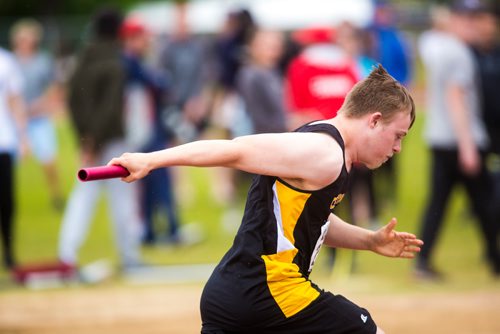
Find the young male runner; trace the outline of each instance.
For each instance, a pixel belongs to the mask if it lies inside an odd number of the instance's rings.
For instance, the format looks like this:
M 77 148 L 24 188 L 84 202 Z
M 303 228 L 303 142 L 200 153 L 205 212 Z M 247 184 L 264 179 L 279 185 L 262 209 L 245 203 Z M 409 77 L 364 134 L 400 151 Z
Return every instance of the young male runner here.
M 201 299 L 202 333 L 383 333 L 375 324 L 368 312 L 340 295 L 334 295 L 321 289 L 308 279 L 321 245 L 367 250 L 390 257 L 412 258 L 422 244 L 413 234 L 395 231 L 396 219 L 392 219 L 386 226 L 375 232 L 348 224 L 330 212 L 342 199 L 346 190 L 348 176 L 353 162 L 360 162 L 371 168 L 376 168 L 401 151 L 401 142 L 415 119 L 414 103 L 407 90 L 379 66 L 367 78 L 356 85 L 348 95 L 336 118 L 307 124 L 292 133 L 264 134 L 240 137 L 232 140 L 211 140 L 199 141 L 151 153 L 127 153 L 110 161 L 110 165 L 122 165 L 130 171 L 130 175 L 122 180 L 129 182 L 142 178 L 155 168 L 175 165 L 208 167 L 213 166 L 231 167 L 256 174 L 248 196 L 242 223 L 232 246 L 216 268 L 206 285 Z

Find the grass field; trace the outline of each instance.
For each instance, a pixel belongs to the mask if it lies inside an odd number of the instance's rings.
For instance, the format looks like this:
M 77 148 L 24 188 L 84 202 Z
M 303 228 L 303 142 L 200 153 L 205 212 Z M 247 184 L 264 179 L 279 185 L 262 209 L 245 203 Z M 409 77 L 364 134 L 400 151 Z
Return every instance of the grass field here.
M 447 212 L 446 223 L 436 250 L 435 264 L 449 277 L 446 282 L 439 284 L 416 282 L 411 275 L 412 261 L 386 259 L 369 253 L 356 253 L 356 273 L 346 276 L 349 252 L 340 252 L 339 266 L 332 272 L 326 264 L 326 253 L 324 249 L 312 277 L 320 286 L 361 301 L 392 329 L 389 333 L 500 333 L 500 324 L 495 316 L 500 310 L 500 283 L 491 278 L 482 259 L 481 244 L 476 223 L 469 215 L 463 192 L 460 188 L 454 195 Z M 199 327 L 198 300 L 202 284 L 158 285 L 147 287 L 132 287 L 118 277 L 97 286 L 75 286 L 44 291 L 31 291 L 11 283 L 6 271 L 0 271 L 0 333 L 196 333 Z M 216 263 L 232 243 L 233 233 L 222 229 L 220 221 L 226 207 L 213 199 L 210 180 L 213 170 L 185 168 L 175 172 L 178 178 L 177 190 L 180 200 L 181 218 L 184 223 L 197 222 L 205 234 L 204 242 L 193 246 L 176 248 L 155 247 L 143 249 L 145 261 L 155 264 Z M 20 264 L 56 259 L 58 233 L 62 214 L 52 209 L 41 170 L 30 157 L 19 163 L 18 174 L 16 236 L 16 251 Z M 399 229 L 418 233 L 418 226 L 428 192 L 428 154 L 421 137 L 423 117 L 419 114 L 416 124 L 403 144 L 403 152 L 397 159 L 397 179 L 379 183 L 382 203 L 380 221 L 388 221 L 393 215 L 399 219 Z M 88 238 L 80 254 L 82 264 L 105 258 L 118 263 L 105 202 L 101 200 Z M 60 145 L 59 167 L 65 193 L 68 197 L 78 168 L 75 142 L 68 123 L 63 116 L 58 122 Z M 439 327 L 438 323 L 447 316 L 460 322 Z M 402 330 L 405 321 L 415 328 Z M 394 194 L 396 202 L 385 201 Z M 459 304 L 466 308 L 454 309 Z

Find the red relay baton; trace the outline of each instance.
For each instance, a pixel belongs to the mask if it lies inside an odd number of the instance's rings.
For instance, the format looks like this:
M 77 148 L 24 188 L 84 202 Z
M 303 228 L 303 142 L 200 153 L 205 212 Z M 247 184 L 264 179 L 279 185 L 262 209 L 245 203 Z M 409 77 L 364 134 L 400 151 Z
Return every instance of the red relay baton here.
M 129 171 L 125 168 L 119 165 L 113 165 L 109 166 L 101 166 L 95 167 L 83 168 L 78 171 L 78 176 L 79 180 L 84 182 L 87 181 L 99 180 L 112 178 L 125 177 L 129 175 Z

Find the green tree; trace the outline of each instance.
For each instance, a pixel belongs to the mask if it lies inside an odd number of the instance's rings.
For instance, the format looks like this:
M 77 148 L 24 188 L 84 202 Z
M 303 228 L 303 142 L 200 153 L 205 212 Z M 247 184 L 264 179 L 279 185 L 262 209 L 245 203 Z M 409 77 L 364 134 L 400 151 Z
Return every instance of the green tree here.
M 0 13 L 4 16 L 16 17 L 33 16 L 38 17 L 75 15 L 84 16 L 91 15 L 94 11 L 103 6 L 111 6 L 125 10 L 131 6 L 139 2 L 138 0 L 112 0 L 104 2 L 101 0 L 46 0 L 44 1 L 34 0 L 13 1 L 0 1 Z

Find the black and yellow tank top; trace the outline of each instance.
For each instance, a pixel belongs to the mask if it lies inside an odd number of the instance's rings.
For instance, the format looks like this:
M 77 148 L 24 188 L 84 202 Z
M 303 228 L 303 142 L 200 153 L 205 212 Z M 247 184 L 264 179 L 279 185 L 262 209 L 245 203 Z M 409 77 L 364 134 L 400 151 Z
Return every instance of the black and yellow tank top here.
M 345 164 L 345 151 L 343 139 L 337 129 L 332 125 L 325 123 L 303 125 L 297 132 L 320 132 L 328 134 L 340 145 L 344 154 L 344 164 L 337 180 L 320 190 L 308 191 L 295 188 L 277 177 L 257 175 L 254 179 L 248 195 L 243 219 L 232 246 L 215 270 L 205 288 L 202 300 L 202 318 L 212 318 L 214 310 L 225 310 L 223 322 L 241 322 L 246 320 L 250 323 L 257 321 L 271 322 L 275 319 L 294 316 L 319 297 L 322 290 L 309 280 L 309 276 L 329 226 L 328 218 L 333 209 L 343 198 L 348 186 L 348 174 Z

